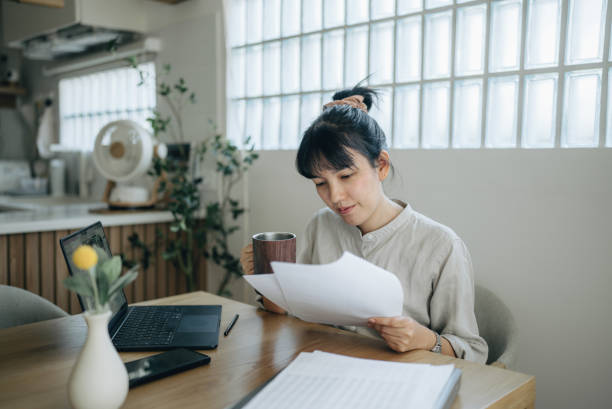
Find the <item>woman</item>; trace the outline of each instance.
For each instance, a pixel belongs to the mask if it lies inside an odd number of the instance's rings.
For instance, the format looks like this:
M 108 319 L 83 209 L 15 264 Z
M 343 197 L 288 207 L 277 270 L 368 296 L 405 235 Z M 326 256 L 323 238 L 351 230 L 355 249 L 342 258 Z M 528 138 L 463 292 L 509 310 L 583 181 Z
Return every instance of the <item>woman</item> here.
M 333 97 L 334 101 L 325 105 L 322 113 L 305 132 L 297 154 L 296 165 L 299 173 L 314 182 L 318 194 L 327 206 L 316 213 L 307 225 L 304 237 L 299 240 L 298 263 L 322 264 L 336 261 L 346 250 L 373 263 L 396 275 L 402 284 L 404 299 L 402 317 L 373 317 L 368 320 L 368 326 L 385 341 L 392 350 L 403 352 L 418 349 L 429 350 L 482 363 L 486 362 L 488 349 L 485 341 L 479 336 L 474 311 L 474 286 L 471 259 L 465 244 L 452 230 L 416 212 L 406 203 L 388 198 L 384 193 L 382 183 L 388 176 L 391 166 L 385 135 L 377 123 L 368 113 L 376 93 L 372 90 L 358 86 L 352 89 L 337 92 Z M 245 274 L 252 274 L 252 246 L 246 246 L 242 253 L 241 261 Z M 264 307 L 272 312 L 285 313 L 282 309 L 264 298 Z M 368 333 L 368 328 L 355 328 L 357 332 Z

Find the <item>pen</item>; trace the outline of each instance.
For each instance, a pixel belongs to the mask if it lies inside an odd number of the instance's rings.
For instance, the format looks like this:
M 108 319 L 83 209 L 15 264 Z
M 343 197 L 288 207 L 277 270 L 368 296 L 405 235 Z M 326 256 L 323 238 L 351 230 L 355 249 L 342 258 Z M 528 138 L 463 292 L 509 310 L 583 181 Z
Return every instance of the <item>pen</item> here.
M 239 317 L 239 314 L 236 314 L 232 320 L 229 324 L 224 332 L 224 336 L 227 336 L 237 321 Z

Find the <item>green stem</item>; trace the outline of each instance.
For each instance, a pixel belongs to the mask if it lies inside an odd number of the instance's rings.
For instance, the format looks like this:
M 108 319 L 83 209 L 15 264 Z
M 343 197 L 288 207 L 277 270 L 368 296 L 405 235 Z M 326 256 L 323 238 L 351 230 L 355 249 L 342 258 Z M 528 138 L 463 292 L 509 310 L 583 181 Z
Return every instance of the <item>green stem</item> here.
M 94 293 L 94 300 L 95 308 L 96 312 L 101 312 L 101 308 L 99 300 L 99 295 L 96 281 L 95 280 L 95 266 L 89 269 L 89 275 L 91 280 Z

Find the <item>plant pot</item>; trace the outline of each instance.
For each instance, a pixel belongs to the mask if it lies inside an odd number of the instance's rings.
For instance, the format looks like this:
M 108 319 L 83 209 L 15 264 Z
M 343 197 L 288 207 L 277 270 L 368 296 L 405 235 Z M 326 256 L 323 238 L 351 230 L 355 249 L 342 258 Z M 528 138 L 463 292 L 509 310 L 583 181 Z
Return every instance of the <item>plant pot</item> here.
M 88 332 L 85 344 L 79 355 L 69 378 L 69 398 L 73 409 L 119 409 L 127 397 L 129 386 L 127 370 L 112 343 L 108 331 L 108 324 L 111 314 L 110 310 L 103 313 L 95 314 L 85 311 L 84 316 L 88 326 Z

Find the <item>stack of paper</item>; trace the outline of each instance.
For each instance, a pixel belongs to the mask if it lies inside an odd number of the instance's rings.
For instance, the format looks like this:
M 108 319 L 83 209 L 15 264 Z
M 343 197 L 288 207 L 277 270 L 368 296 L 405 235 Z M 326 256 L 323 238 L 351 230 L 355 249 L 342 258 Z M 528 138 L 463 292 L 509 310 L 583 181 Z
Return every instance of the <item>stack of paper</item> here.
M 248 275 L 244 277 L 256 290 L 291 314 L 305 321 L 336 325 L 355 325 L 366 326 L 368 317 L 390 317 L 402 315 L 403 293 L 399 279 L 393 274 L 346 251 L 341 258 L 333 263 L 321 265 L 310 265 L 280 262 L 270 263 L 275 274 Z
M 455 369 L 453 365 L 435 366 L 423 364 L 400 363 L 356 358 L 316 351 L 312 353 L 302 353 L 247 403 L 241 408 L 250 409 L 271 409 L 275 408 L 296 409 L 315 408 L 319 409 L 364 408 L 413 408 L 424 409 L 450 406 L 455 395 L 461 371 Z

